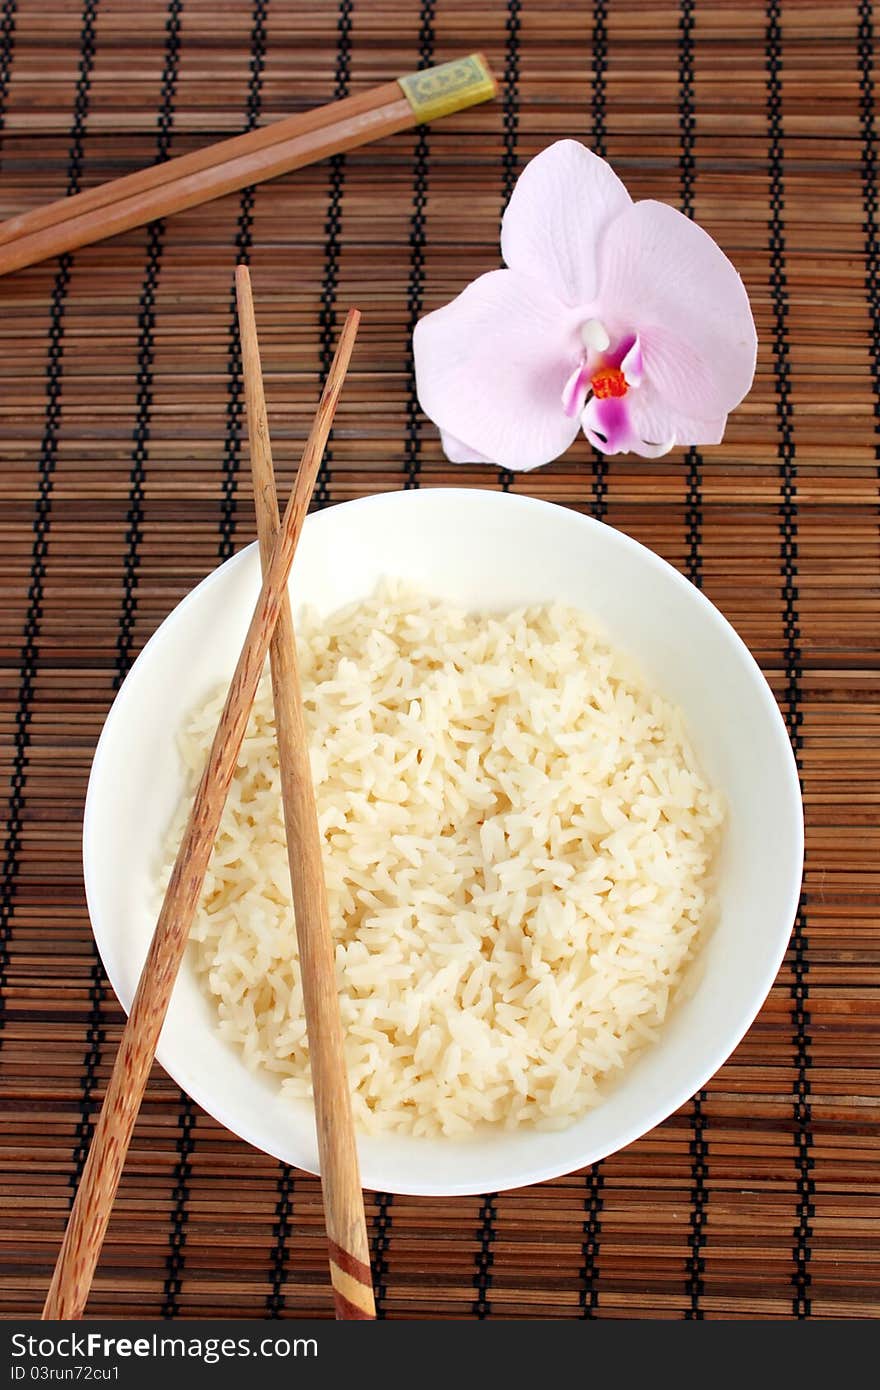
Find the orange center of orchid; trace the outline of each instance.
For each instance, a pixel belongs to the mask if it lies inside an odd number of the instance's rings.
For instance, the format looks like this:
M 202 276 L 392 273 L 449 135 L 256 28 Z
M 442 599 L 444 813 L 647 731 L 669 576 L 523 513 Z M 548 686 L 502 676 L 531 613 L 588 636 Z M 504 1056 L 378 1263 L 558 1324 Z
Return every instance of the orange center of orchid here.
M 624 374 L 619 368 L 611 367 L 602 367 L 592 376 L 591 385 L 594 396 L 599 399 L 614 398 L 621 398 L 627 393 L 628 387 Z

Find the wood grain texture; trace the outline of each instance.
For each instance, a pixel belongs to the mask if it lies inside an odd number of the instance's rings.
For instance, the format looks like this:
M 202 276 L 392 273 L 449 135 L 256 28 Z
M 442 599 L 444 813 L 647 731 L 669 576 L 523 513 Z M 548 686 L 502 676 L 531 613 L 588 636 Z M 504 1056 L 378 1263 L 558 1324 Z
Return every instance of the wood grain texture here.
M 366 1193 L 378 1309 L 385 1318 L 793 1318 L 804 1286 L 813 1317 L 880 1315 L 880 954 L 877 905 L 880 850 L 880 480 L 878 470 L 877 4 L 783 0 L 774 36 L 770 0 L 616 0 L 576 6 L 557 0 L 438 0 L 431 23 L 420 0 L 292 5 L 244 0 L 99 0 L 90 37 L 86 0 L 17 0 L 11 31 L 0 3 L 0 216 L 10 217 L 154 163 L 164 138 L 172 156 L 371 87 L 465 49 L 484 49 L 503 82 L 499 100 L 191 211 L 0 281 L 0 767 L 4 825 L 0 906 L 0 1316 L 38 1315 L 125 1018 L 95 956 L 81 876 L 81 813 L 94 748 L 120 678 L 172 607 L 229 552 L 255 539 L 231 282 L 245 247 L 260 294 L 260 336 L 280 492 L 287 495 L 347 302 L 364 309 L 357 351 L 322 469 L 318 506 L 409 485 L 506 487 L 600 517 L 653 548 L 700 586 L 747 640 L 788 717 L 798 745 L 808 829 L 802 928 L 753 1027 L 698 1100 L 596 1168 L 527 1190 L 446 1201 Z M 604 150 L 634 196 L 689 206 L 743 274 L 759 326 L 758 378 L 718 448 L 656 460 L 595 457 L 582 438 L 550 467 L 508 480 L 489 467 L 450 467 L 411 390 L 410 322 L 499 264 L 498 221 L 521 164 L 563 134 Z M 136 1127 L 88 1308 L 94 1316 L 333 1316 L 320 1180 L 248 1147 L 194 1104 L 155 1066 Z
M 296 642 L 289 597 L 284 596 L 269 649 L 283 808 L 306 1021 L 332 1281 L 338 1318 L 373 1318 L 375 1313 L 369 1250 L 336 981 L 335 951 L 329 916 L 320 838 L 297 662 Z M 261 560 L 265 572 L 271 562 L 280 521 L 250 276 L 246 266 L 235 271 L 252 478 Z
M 223 810 L 280 609 L 286 597 L 288 577 L 356 337 L 359 313 L 349 312 L 302 459 L 293 492 L 265 566 L 265 576 L 180 845 L 116 1058 L 43 1311 L 45 1319 L 70 1319 L 82 1316 L 158 1041 L 200 896 Z

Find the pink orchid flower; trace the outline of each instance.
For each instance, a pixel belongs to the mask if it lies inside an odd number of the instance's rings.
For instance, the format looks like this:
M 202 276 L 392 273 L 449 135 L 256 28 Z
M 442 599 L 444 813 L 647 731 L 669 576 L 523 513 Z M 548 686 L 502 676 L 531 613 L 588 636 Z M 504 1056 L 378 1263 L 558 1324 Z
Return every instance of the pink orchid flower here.
M 491 462 L 514 471 L 536 468 L 559 456 L 572 444 L 580 426 L 591 443 L 605 454 L 628 452 L 658 457 L 676 445 L 719 444 L 728 414 L 742 399 L 753 381 L 757 341 L 747 293 L 734 267 L 708 234 L 672 207 L 649 200 L 634 203 L 609 164 L 575 141 L 563 139 L 532 159 L 519 179 L 502 222 L 501 249 L 507 268 L 482 275 L 446 306 L 422 318 L 415 329 L 414 352 L 419 399 L 426 414 L 439 426 L 444 450 L 452 462 Z

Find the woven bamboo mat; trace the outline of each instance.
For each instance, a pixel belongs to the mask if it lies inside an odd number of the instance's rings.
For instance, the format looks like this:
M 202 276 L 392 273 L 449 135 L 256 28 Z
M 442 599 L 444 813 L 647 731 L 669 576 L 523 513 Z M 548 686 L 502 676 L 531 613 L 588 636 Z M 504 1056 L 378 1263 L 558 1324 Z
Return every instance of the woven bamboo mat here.
M 786 962 L 758 1022 L 707 1090 L 639 1143 L 589 1170 L 533 1189 L 450 1202 L 367 1194 L 380 1315 L 394 1317 L 780 1318 L 879 1314 L 877 898 L 880 333 L 875 25 L 871 3 L 598 0 L 576 5 L 548 0 L 316 0 L 0 0 L 0 215 L 7 216 L 217 137 L 480 46 L 503 76 L 503 100 L 0 281 L 0 749 L 7 820 L 1 925 L 2 1315 L 38 1311 L 119 1034 L 121 1014 L 93 950 L 80 875 L 80 820 L 91 753 L 113 694 L 136 653 L 181 595 L 254 532 L 231 293 L 234 262 L 252 261 L 276 450 L 286 489 L 345 305 L 360 304 L 365 324 L 320 492 L 323 505 L 405 484 L 510 487 L 590 513 L 648 543 L 702 587 L 748 641 L 780 700 L 800 760 L 809 830 L 805 894 Z M 579 136 L 610 157 L 636 197 L 661 197 L 698 217 L 736 260 L 753 297 L 761 342 L 757 382 L 720 448 L 652 461 L 595 458 L 583 439 L 565 459 L 531 476 L 448 466 L 415 402 L 408 342 L 413 321 L 498 260 L 498 218 L 521 162 L 561 134 Z M 318 1182 L 246 1147 L 193 1105 L 157 1068 L 139 1124 L 89 1309 L 94 1315 L 331 1315 Z

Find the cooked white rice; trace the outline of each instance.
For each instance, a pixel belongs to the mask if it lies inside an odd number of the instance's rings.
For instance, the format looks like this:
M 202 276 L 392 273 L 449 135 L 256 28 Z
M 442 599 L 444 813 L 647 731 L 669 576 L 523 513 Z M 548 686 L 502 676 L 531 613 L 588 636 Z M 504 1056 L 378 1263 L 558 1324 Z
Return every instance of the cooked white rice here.
M 321 619 L 307 613 L 299 624 L 301 670 L 356 1124 L 363 1131 L 463 1134 L 480 1123 L 565 1125 L 601 1098 L 602 1084 L 656 1037 L 711 913 L 706 883 L 722 820 L 722 802 L 699 773 L 677 710 L 648 688 L 638 672 L 579 611 L 556 605 L 492 616 L 474 615 L 389 583 L 371 600 Z M 310 1096 L 309 1058 L 280 797 L 271 690 L 266 676 L 258 694 L 193 931 L 196 970 L 218 1013 L 220 1029 L 252 1066 L 276 1072 L 290 1097 Z M 222 705 L 222 691 L 189 718 L 181 742 L 188 794 L 169 836 L 164 882 Z

